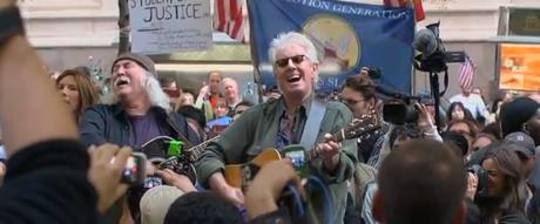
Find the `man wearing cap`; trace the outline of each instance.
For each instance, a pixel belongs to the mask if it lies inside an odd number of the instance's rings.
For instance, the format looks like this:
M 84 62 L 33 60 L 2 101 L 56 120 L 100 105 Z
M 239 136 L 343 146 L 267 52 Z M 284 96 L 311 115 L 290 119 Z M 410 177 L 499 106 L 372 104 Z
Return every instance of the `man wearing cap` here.
M 524 170 L 523 171 L 524 177 L 528 178 L 533 168 L 535 156 L 535 145 L 534 141 L 530 136 L 523 132 L 513 132 L 506 136 L 502 142 L 515 145 L 517 147 L 510 147 L 510 149 L 514 151 L 518 156 L 522 162 Z
M 200 137 L 192 130 L 183 116 L 173 112 L 167 95 L 163 92 L 157 79 L 153 61 L 148 56 L 130 53 L 120 55 L 113 63 L 111 79 L 112 88 L 111 96 L 106 97 L 110 102 L 105 105 L 98 105 L 87 109 L 81 122 L 80 129 L 81 140 L 86 146 L 108 143 L 132 146 L 136 152 L 143 144 L 158 136 L 167 136 L 184 141 L 184 147 L 188 148 L 201 142 Z M 112 211 L 107 215 L 108 223 L 118 223 L 119 211 Z
M 106 142 L 122 145 L 130 145 L 136 149 L 154 137 L 164 135 L 182 140 L 187 146 L 199 143 L 201 141 L 187 123 L 185 118 L 177 113 L 173 113 L 167 95 L 163 92 L 157 79 L 153 61 L 146 56 L 132 53 L 127 53 L 119 56 L 113 63 L 111 79 L 112 89 L 112 94 L 109 98 L 109 105 L 99 105 L 88 109 L 82 121 L 80 130 L 82 142 L 88 145 L 100 145 Z

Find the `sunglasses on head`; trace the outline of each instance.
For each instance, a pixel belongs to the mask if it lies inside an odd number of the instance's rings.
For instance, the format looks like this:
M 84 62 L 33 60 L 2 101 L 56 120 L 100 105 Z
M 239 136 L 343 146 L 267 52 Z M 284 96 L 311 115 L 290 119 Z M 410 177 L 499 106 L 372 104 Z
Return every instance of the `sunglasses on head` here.
M 285 67 L 289 64 L 289 60 L 293 60 L 291 61 L 296 65 L 297 65 L 303 62 L 306 56 L 304 55 L 298 55 L 290 57 L 280 59 L 275 62 L 276 65 L 281 68 Z

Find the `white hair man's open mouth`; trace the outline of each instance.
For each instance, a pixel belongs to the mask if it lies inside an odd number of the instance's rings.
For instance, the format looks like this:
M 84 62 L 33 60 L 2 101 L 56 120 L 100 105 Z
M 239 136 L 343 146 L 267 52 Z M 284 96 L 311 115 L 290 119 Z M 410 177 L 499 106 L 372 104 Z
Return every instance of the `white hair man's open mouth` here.
M 287 78 L 287 82 L 292 83 L 294 83 L 300 81 L 302 77 L 300 76 L 302 75 L 294 74 L 296 75 L 292 75 Z
M 126 76 L 121 76 L 114 81 L 114 86 L 118 88 L 119 87 L 121 87 L 125 85 L 129 85 L 131 82 L 130 78 L 129 78 Z

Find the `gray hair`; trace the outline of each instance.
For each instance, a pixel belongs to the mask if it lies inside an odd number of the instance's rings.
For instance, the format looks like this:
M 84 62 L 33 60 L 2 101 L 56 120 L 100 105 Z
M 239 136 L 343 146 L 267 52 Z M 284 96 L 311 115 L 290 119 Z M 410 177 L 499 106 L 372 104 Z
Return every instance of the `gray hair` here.
M 236 89 L 237 89 L 238 92 L 239 90 L 239 85 L 237 81 L 229 77 L 225 77 L 221 82 L 221 91 L 224 92 L 225 88 L 225 83 L 229 82 L 234 84 Z
M 282 33 L 278 34 L 277 38 L 273 39 L 270 44 L 269 53 L 268 51 L 270 63 L 273 65 L 275 63 L 276 59 L 277 50 L 283 47 L 288 44 L 297 44 L 305 48 L 307 57 L 310 61 L 315 63 L 319 63 L 317 54 L 317 50 L 314 45 L 313 42 L 304 35 L 296 32 L 290 32 L 286 33 Z
M 303 47 L 306 51 L 306 57 L 313 63 L 319 63 L 318 57 L 317 50 L 312 41 L 304 35 L 296 32 L 289 32 L 287 33 L 281 33 L 270 43 L 269 54 L 269 60 L 273 66 L 277 58 L 276 57 L 277 51 L 282 48 L 286 45 L 291 44 L 297 44 Z M 316 88 L 316 84 L 318 83 L 319 79 L 319 74 L 316 74 L 314 78 L 313 88 Z M 281 89 L 278 83 L 278 89 L 282 90 Z
M 159 107 L 163 109 L 168 112 L 172 112 L 172 108 L 169 102 L 169 98 L 162 89 L 159 82 L 153 74 L 145 70 L 145 76 L 146 78 L 142 80 L 140 84 L 145 91 L 149 99 L 151 105 Z M 103 96 L 102 102 L 106 104 L 115 104 L 119 101 L 118 97 L 113 90 L 108 93 L 108 94 Z M 112 86 L 114 82 L 111 82 Z

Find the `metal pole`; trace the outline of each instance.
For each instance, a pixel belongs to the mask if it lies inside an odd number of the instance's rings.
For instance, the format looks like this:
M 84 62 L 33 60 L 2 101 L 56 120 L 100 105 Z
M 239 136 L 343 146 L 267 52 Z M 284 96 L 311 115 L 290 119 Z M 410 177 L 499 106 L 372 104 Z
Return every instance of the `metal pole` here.
M 118 24 L 119 30 L 119 38 L 118 55 L 130 51 L 129 35 L 130 35 L 129 19 L 129 15 L 128 0 L 118 0 L 119 12 Z

